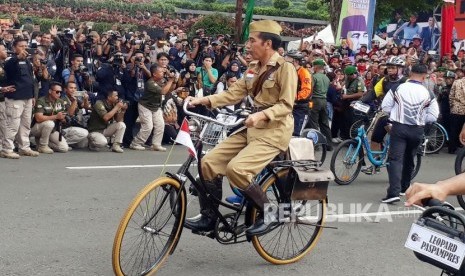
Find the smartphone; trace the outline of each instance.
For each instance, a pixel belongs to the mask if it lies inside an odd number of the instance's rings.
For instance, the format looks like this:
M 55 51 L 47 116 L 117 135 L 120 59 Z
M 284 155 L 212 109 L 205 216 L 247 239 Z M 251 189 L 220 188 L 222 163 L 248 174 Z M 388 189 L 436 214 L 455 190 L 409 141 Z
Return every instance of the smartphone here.
M 86 91 L 75 91 L 75 92 L 74 96 L 80 98 L 84 97 L 84 96 L 86 93 Z

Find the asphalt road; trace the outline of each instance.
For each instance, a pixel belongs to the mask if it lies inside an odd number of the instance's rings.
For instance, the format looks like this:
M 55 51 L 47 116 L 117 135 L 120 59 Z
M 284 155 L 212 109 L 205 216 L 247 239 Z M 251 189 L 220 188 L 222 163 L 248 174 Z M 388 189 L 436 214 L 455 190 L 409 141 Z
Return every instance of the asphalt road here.
M 122 154 L 104 152 L 98 153 L 83 151 L 75 151 L 64 154 L 42 155 L 37 158 L 24 157 L 19 160 L 0 159 L 0 208 L 1 212 L 0 233 L 0 275 L 113 275 L 111 263 L 111 253 L 114 235 L 122 215 L 131 200 L 143 186 L 160 175 L 161 167 L 130 167 L 134 165 L 162 165 L 169 153 L 149 152 L 139 152 L 127 150 Z M 327 223 L 339 229 L 325 229 L 315 249 L 297 264 L 278 266 L 269 264 L 258 255 L 251 244 L 222 245 L 214 240 L 193 234 L 185 229 L 175 252 L 160 271 L 158 275 L 440 275 L 440 271 L 417 260 L 411 251 L 403 247 L 411 224 L 417 215 L 406 214 L 402 203 L 390 206 L 379 203 L 387 188 L 387 173 L 385 169 L 380 174 L 373 176 L 360 175 L 352 185 L 342 186 L 331 183 L 329 189 L 329 201 L 339 207 L 333 211 L 338 214 L 398 211 L 402 214 L 374 222 L 373 217 L 355 217 L 352 222 L 342 219 Z M 431 183 L 453 175 L 454 156 L 443 153 L 425 157 L 416 180 Z M 187 150 L 180 146 L 175 146 L 168 164 L 179 164 L 185 159 Z M 117 167 L 99 167 L 94 166 L 130 166 L 125 168 Z M 362 205 L 363 209 L 351 208 Z M 455 199 L 451 198 L 451 202 L 457 205 Z M 231 193 L 229 189 L 225 186 L 226 193 Z M 193 215 L 197 210 L 189 210 Z M 167 170 L 175 170 L 174 166 Z

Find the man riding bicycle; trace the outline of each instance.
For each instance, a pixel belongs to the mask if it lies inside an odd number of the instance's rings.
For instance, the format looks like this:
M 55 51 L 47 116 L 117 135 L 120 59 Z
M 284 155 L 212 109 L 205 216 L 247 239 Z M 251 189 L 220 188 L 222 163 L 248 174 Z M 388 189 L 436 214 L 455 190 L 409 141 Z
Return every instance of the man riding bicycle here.
M 232 185 L 242 190 L 243 194 L 263 213 L 264 205 L 270 203 L 259 185 L 252 184 L 252 179 L 281 152 L 287 150 L 294 127 L 292 112 L 296 95 L 298 79 L 296 71 L 293 65 L 285 61 L 277 52 L 281 42 L 280 32 L 283 31 L 277 22 L 269 20 L 262 20 L 251 23 L 249 27 L 250 34 L 246 46 L 247 51 L 252 55 L 254 61 L 250 63 L 244 77 L 239 80 L 228 89 L 228 93 L 223 93 L 200 98 L 189 98 L 190 106 L 205 105 L 214 108 L 238 103 L 246 96 L 253 101 L 252 113 L 244 122 L 246 128 L 232 135 L 206 154 L 202 161 L 201 167 L 206 187 L 212 195 L 221 198 L 221 183 L 218 176 L 226 175 Z M 190 229 L 201 231 L 208 231 L 213 229 L 217 218 L 212 208 L 218 206 L 211 206 L 205 198 L 199 197 L 201 216 L 196 219 L 186 219 L 185 226 Z M 272 228 L 273 224 L 265 224 L 263 218 L 259 218 L 254 225 L 247 229 L 246 233 L 250 235 L 258 235 L 265 234 Z
M 405 62 L 402 58 L 395 56 L 388 58 L 386 65 L 387 75 L 381 79 L 375 84 L 373 89 L 368 91 L 361 99 L 362 102 L 367 103 L 377 100 L 382 100 L 389 90 L 395 91 L 399 85 L 406 82 L 407 78 L 402 75 L 399 71 L 405 66 Z M 374 151 L 381 151 L 384 138 L 387 133 L 388 119 L 387 114 L 381 113 L 375 119 L 377 120 L 371 138 L 370 148 Z M 375 170 L 372 165 L 362 168 L 362 172 L 369 174 L 373 174 Z

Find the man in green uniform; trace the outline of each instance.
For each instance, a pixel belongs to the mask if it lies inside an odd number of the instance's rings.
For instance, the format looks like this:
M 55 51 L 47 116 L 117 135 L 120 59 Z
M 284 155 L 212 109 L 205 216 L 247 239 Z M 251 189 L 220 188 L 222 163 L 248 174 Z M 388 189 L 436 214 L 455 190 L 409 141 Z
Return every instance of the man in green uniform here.
M 163 112 L 161 107 L 162 103 L 162 95 L 166 94 L 169 90 L 161 88 L 159 82 L 164 79 L 165 69 L 157 64 L 154 64 L 150 67 L 151 77 L 145 84 L 145 91 L 138 104 L 138 109 L 141 126 L 140 130 L 131 143 L 130 148 L 136 150 L 145 150 L 144 144 L 149 137 L 153 129 L 153 135 L 151 145 L 152 150 L 159 151 L 166 151 L 166 149 L 161 145 L 163 137 L 165 124 L 164 125 Z M 172 83 L 175 76 L 174 74 L 169 74 L 170 79 L 168 83 Z
M 366 89 L 363 81 L 358 75 L 357 70 L 355 66 L 347 66 L 344 70 L 346 77 L 346 82 L 344 88 L 344 93 L 342 96 L 343 103 L 344 121 L 342 125 L 341 133 L 341 137 L 343 140 L 350 139 L 350 128 L 354 121 L 354 114 L 352 109 L 350 106 L 351 103 L 361 98 Z
M 88 122 L 89 140 L 89 149 L 95 151 L 104 147 L 108 144 L 107 137 L 114 137 L 112 148 L 112 152 L 122 153 L 123 151 L 120 145 L 121 145 L 124 133 L 126 127 L 123 121 L 124 113 L 128 107 L 127 104 L 119 100 L 117 91 L 113 90 L 109 90 L 106 94 L 106 98 L 103 100 L 98 100 L 93 106 L 91 115 Z
M 48 95 L 39 98 L 35 106 L 34 115 L 35 123 L 31 130 L 31 134 L 35 137 L 38 142 L 38 153 L 52 154 L 54 151 L 63 152 L 68 152 L 68 145 L 64 137 L 60 137 L 60 133 L 57 131 L 56 124 L 64 124 L 66 121 L 66 105 L 68 105 L 67 99 L 60 98 L 62 92 L 62 84 L 55 82 L 51 82 Z
M 327 150 L 331 151 L 333 149 L 330 145 L 332 139 L 331 135 L 331 131 L 329 125 L 329 120 L 327 110 L 327 93 L 329 88 L 330 82 L 329 78 L 324 74 L 324 68 L 326 65 L 323 59 L 317 59 L 312 62 L 314 67 L 313 82 L 313 93 L 312 100 L 313 104 L 310 110 L 310 117 L 311 127 L 316 129 L 320 129 L 321 131 L 328 141 Z
M 285 61 L 277 52 L 281 42 L 280 34 L 282 30 L 279 24 L 270 20 L 262 20 L 251 23 L 249 29 L 250 33 L 246 48 L 253 58 L 244 76 L 228 89 L 228 93 L 222 93 L 206 97 L 189 99 L 191 106 L 204 105 L 214 108 L 238 103 L 247 95 L 253 102 L 253 112 L 245 121 L 245 129 L 229 137 L 212 150 L 203 158 L 202 167 L 203 174 L 207 187 L 214 196 L 221 197 L 220 185 L 215 180 L 219 176 L 226 175 L 231 184 L 241 189 L 248 199 L 252 201 L 259 210 L 263 211 L 264 205 L 269 202 L 266 195 L 259 186 L 251 183 L 253 178 L 277 155 L 288 148 L 293 129 L 293 123 L 292 111 L 296 95 L 298 79 L 296 71 L 293 65 Z M 191 229 L 207 231 L 214 227 L 216 219 L 214 212 L 205 203 L 205 199 L 199 197 L 201 206 L 201 218 L 196 220 L 187 220 L 185 226 Z M 245 231 L 250 235 L 260 235 L 268 232 L 273 224 L 265 224 L 263 218 L 259 218 L 255 224 Z

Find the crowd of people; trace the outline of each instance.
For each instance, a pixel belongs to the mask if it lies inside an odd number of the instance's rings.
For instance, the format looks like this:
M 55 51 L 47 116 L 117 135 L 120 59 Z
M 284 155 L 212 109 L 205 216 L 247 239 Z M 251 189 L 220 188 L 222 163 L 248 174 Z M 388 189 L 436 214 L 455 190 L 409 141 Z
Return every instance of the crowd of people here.
M 92 30 L 89 24 L 71 21 L 67 29 L 59 30 L 54 26 L 49 30 L 40 32 L 40 26 L 33 24 L 18 30 L 21 25 L 17 16 L 13 16 L 12 24 L 1 23 L 1 59 L 2 67 L 0 117 L 2 128 L 2 157 L 17 158 L 22 154 L 36 156 L 41 153 L 65 152 L 74 148 L 86 148 L 99 150 L 110 145 L 113 151 L 122 153 L 124 148 L 139 150 L 166 150 L 163 144 L 171 144 L 184 117 L 181 106 L 184 98 L 225 92 L 239 79 L 243 77 L 252 58 L 242 46 L 235 44 L 227 34 L 207 38 L 203 29 L 196 30 L 196 36 L 189 39 L 177 24 L 164 28 L 164 33 L 157 37 L 151 37 L 145 32 L 123 30 L 115 23 L 111 30 L 101 33 Z M 428 65 L 428 73 L 424 86 L 437 97 L 441 110 L 441 120 L 450 135 L 449 152 L 453 153 L 460 144 L 456 139 L 465 119 L 463 78 L 465 66 L 464 50 L 441 59 L 422 48 L 425 44 L 420 36 L 400 44 L 389 42 L 382 48 L 374 39 L 369 46 L 361 43 L 359 50 L 351 49 L 344 39 L 339 48 L 319 40 L 301 43 L 299 51 L 286 52 L 282 46 L 277 52 L 294 65 L 299 75 L 299 89 L 294 114 L 296 118 L 294 136 L 306 127 L 319 128 L 331 143 L 328 147 L 350 137 L 349 131 L 355 116 L 350 104 L 357 100 L 363 100 L 375 107 L 394 83 L 406 80 L 413 64 L 420 63 Z M 29 143 L 29 136 L 35 138 L 36 151 L 32 150 Z

